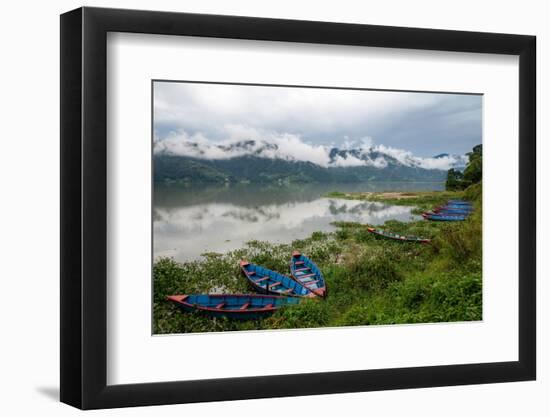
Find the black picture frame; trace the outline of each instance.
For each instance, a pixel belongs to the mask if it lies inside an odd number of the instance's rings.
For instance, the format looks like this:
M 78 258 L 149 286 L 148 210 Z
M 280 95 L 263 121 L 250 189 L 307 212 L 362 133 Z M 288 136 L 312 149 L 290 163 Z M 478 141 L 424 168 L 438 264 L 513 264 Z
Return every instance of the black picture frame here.
M 83 7 L 61 15 L 61 362 L 61 401 L 79 408 L 88 409 L 292 396 L 532 380 L 536 377 L 536 131 L 536 38 L 531 36 L 274 19 Z M 519 62 L 519 361 L 285 375 L 278 375 L 107 386 L 107 276 L 106 272 L 107 218 L 107 180 L 106 41 L 108 32 L 122 32 L 328 44 L 517 55 Z

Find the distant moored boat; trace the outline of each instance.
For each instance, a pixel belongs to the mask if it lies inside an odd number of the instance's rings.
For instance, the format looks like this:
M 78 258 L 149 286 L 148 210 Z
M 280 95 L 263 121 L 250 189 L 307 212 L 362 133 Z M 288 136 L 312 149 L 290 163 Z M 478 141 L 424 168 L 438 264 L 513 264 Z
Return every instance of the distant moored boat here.
M 427 212 L 426 212 L 422 214 L 422 215 L 425 219 L 435 221 L 463 221 L 465 220 L 467 216 L 463 215 L 440 214 L 439 213 Z
M 287 276 L 258 265 L 253 264 L 243 260 L 240 263 L 241 270 L 255 290 L 261 293 L 286 296 L 305 297 L 315 297 L 314 293 L 304 285 Z
M 466 215 L 470 214 L 473 210 L 474 209 L 466 206 L 450 206 L 446 205 L 448 206 L 441 206 L 434 209 L 433 210 L 434 212 L 439 213 L 444 213 L 455 214 Z
M 389 239 L 404 242 L 426 243 L 430 243 L 430 239 L 423 238 L 414 236 L 407 236 L 379 229 L 371 228 L 370 227 L 366 229 L 371 233 L 378 236 Z
M 214 317 L 225 317 L 243 320 L 249 320 L 262 318 L 272 314 L 280 308 L 287 305 L 297 305 L 301 300 L 297 298 L 253 294 L 249 295 L 243 294 L 197 294 L 195 295 L 175 295 L 167 296 L 167 299 L 175 304 L 185 312 L 192 312 L 196 311 Z
M 447 204 L 452 205 L 463 205 L 470 206 L 472 205 L 471 202 L 464 200 L 448 200 Z
M 312 260 L 297 251 L 294 251 L 291 258 L 290 267 L 291 274 L 294 279 L 311 291 L 316 295 L 320 297 L 326 297 L 327 291 L 326 282 L 321 271 Z

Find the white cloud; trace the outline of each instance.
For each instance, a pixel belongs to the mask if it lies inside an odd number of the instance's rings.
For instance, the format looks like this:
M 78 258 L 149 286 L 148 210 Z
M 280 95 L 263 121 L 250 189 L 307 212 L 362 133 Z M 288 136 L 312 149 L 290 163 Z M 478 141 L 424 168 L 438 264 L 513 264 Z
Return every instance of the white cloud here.
M 324 146 L 305 143 L 298 134 L 280 133 L 260 130 L 246 126 L 238 125 L 227 125 L 223 127 L 227 134 L 228 139 L 221 141 L 213 141 L 208 139 L 202 134 L 189 135 L 186 131 L 181 131 L 177 134 L 171 133 L 165 139 L 156 139 L 154 149 L 155 153 L 166 153 L 203 159 L 230 159 L 247 155 L 256 155 L 265 158 L 309 162 L 325 167 L 329 165 L 330 160 L 329 153 L 330 149 Z
M 324 89 L 320 88 L 285 88 L 264 86 L 219 84 L 156 82 L 154 90 L 155 122 L 172 122 L 184 128 L 191 118 L 199 124 L 207 123 L 214 119 L 226 123 L 237 120 L 248 125 L 274 127 L 283 122 L 290 122 L 309 129 L 322 130 L 344 123 L 355 123 L 361 121 L 375 121 L 385 116 L 401 111 L 420 109 L 432 106 L 440 100 L 441 95 L 380 91 Z
M 367 165 L 366 161 L 360 159 L 351 155 L 344 156 L 336 155 L 336 156 L 330 165 L 336 167 L 346 167 L 363 166 Z
M 468 158 L 464 155 L 459 156 L 455 155 L 448 155 L 437 158 L 425 158 L 414 156 L 411 152 L 382 145 L 378 145 L 372 148 L 374 150 L 390 156 L 394 158 L 402 164 L 408 166 L 414 166 L 427 169 L 432 169 L 447 170 L 454 166 L 464 166 Z
M 372 138 L 365 138 L 359 142 L 354 143 L 347 141 L 341 150 L 354 152 L 345 152 L 331 157 L 332 146 L 313 144 L 305 142 L 298 134 L 262 130 L 247 126 L 235 124 L 228 124 L 223 127 L 227 139 L 220 141 L 212 141 L 201 132 L 191 135 L 184 131 L 177 133 L 172 132 L 164 138 L 155 137 L 154 153 L 165 153 L 196 158 L 213 160 L 230 159 L 250 155 L 272 159 L 280 159 L 292 161 L 310 162 L 323 167 L 346 167 L 369 166 L 380 168 L 384 168 L 389 164 L 384 155 L 394 158 L 400 163 L 406 166 L 445 170 L 462 161 L 466 157 L 447 156 L 439 158 L 423 158 L 414 156 L 411 152 L 382 145 L 373 145 Z M 370 154 L 374 151 L 383 155 L 374 158 Z

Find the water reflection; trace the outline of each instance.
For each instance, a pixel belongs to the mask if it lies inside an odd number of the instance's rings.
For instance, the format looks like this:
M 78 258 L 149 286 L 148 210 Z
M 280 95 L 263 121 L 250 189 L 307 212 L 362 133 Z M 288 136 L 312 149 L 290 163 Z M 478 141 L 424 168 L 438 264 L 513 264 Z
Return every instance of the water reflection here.
M 380 203 L 328 198 L 321 197 L 328 191 L 336 189 L 346 191 L 351 190 L 333 186 L 300 188 L 280 187 L 271 189 L 248 186 L 238 188 L 219 187 L 200 189 L 192 189 L 177 187 L 156 187 L 155 192 L 155 200 L 153 213 L 154 227 L 154 256 L 170 256 L 180 261 L 195 259 L 205 252 L 224 252 L 244 246 L 245 242 L 252 240 L 263 240 L 279 243 L 288 243 L 295 239 L 304 238 L 316 231 L 331 231 L 336 229 L 330 224 L 335 221 L 348 221 L 375 224 L 381 224 L 390 219 L 406 221 L 419 216 L 411 215 L 409 207 L 388 205 Z M 431 189 L 441 186 L 432 184 Z

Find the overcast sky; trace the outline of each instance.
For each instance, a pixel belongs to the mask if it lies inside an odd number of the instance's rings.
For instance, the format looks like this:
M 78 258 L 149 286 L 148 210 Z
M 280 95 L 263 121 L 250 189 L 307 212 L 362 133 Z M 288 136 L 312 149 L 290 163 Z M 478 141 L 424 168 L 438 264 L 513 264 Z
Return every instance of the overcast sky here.
M 463 154 L 482 141 L 482 96 L 475 95 L 419 93 L 334 89 L 300 88 L 166 82 L 154 82 L 154 131 L 155 141 L 161 141 L 167 138 L 214 143 L 232 140 L 291 136 L 311 145 L 332 145 L 343 147 L 355 143 L 379 145 L 406 150 L 420 157 L 429 157 L 442 153 Z

